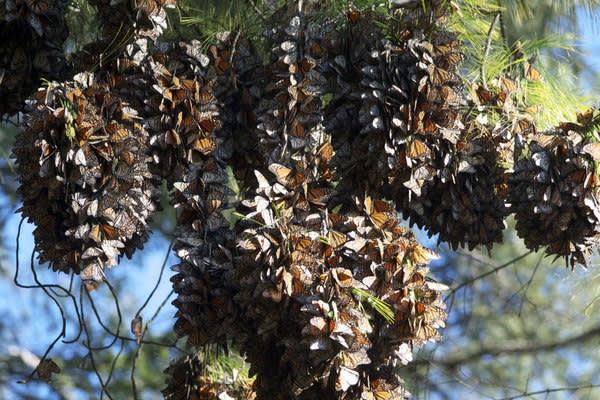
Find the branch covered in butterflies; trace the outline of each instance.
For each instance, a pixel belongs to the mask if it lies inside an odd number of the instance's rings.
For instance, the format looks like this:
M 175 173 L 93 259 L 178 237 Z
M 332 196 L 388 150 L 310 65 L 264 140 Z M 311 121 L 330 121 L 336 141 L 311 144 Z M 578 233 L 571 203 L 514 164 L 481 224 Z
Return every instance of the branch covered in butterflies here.
M 115 332 L 104 322 L 86 285 L 81 286 L 78 306 L 70 289 L 40 283 L 31 264 L 36 284 L 59 308 L 63 322 L 60 334 L 47 351 L 65 334 L 66 316 L 56 291 L 61 290 L 73 300 L 90 361 L 107 398 L 114 369 L 126 341 L 137 341 L 130 379 L 136 399 L 136 364 L 150 324 L 170 298 L 172 291 L 142 329 L 141 313 L 162 280 L 168 254 L 153 289 L 132 320 L 133 339 L 121 335 L 122 317 L 117 294 L 103 273 L 122 256 L 130 256 L 147 241 L 150 217 L 159 209 L 160 188 L 164 181 L 179 212 L 174 250 L 181 262 L 172 267 L 177 319 L 173 330 L 194 346 L 237 340 L 258 374 L 255 386 L 259 396 L 285 399 L 293 392 L 308 397 L 343 392 L 350 398 L 406 396 L 401 380 L 380 366 L 410 362 L 413 346 L 437 340 L 448 316 L 441 292 L 448 287 L 429 278 L 427 265 L 437 255 L 421 246 L 410 231 L 401 227 L 399 214 L 456 248 L 487 246 L 501 242 L 507 216 L 515 213 L 517 230 L 531 251 L 453 288 L 452 294 L 507 267 L 541 247 L 573 265 L 583 263 L 600 239 L 599 183 L 593 164 L 600 160 L 598 145 L 589 134 L 595 110 L 579 115 L 577 121 L 540 134 L 522 101 L 525 81 L 544 80 L 528 60 L 522 77 L 511 77 L 508 70 L 489 83 L 486 76 L 494 32 L 503 15 L 497 10 L 487 33 L 481 68 L 481 84 L 466 85 L 459 73 L 464 57 L 461 40 L 443 24 L 450 11 L 439 1 L 397 1 L 391 18 L 351 7 L 337 19 L 314 24 L 299 0 L 298 13 L 266 34 L 273 48 L 265 66 L 241 31 L 219 33 L 206 55 L 199 42 L 153 42 L 162 30 L 171 0 L 142 1 L 135 17 L 150 21 L 134 34 L 122 21 L 130 17 L 127 2 L 110 7 L 98 0 L 106 40 L 114 39 L 98 58 L 99 72 L 77 75 L 72 81 L 45 85 L 31 98 L 23 127 L 13 150 L 21 180 L 22 213 L 38 225 L 34 234 L 40 257 L 56 270 L 78 274 L 87 282 L 105 282 L 113 297 L 118 318 Z M 108 345 L 94 346 L 85 313 L 84 293 L 100 327 L 113 338 Z M 360 299 L 349 295 L 351 287 L 385 303 L 386 319 L 360 309 Z M 243 185 L 242 219 L 234 222 L 225 217 L 236 195 L 228 168 Z M 118 343 L 121 348 L 104 380 L 93 355 Z M 348 26 L 343 32 L 336 28 L 341 20 Z M 264 345 L 277 354 L 266 356 Z M 175 372 L 187 362 L 173 364 Z

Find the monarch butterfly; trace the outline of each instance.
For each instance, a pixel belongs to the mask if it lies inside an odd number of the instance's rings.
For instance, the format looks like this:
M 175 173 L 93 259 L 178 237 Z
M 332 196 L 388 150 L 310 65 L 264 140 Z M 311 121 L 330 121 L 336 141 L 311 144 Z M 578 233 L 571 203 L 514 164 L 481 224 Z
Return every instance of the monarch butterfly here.
M 204 155 L 207 155 L 212 153 L 216 150 L 217 144 L 216 145 L 216 140 L 212 138 L 208 138 L 204 137 L 205 138 L 200 138 L 196 140 L 193 144 L 192 149 L 197 151 Z
M 351 271 L 347 269 L 341 268 L 336 268 L 331 270 L 331 274 L 334 280 L 339 286 L 344 288 L 351 287 L 354 283 L 354 279 Z
M 345 392 L 352 386 L 356 385 L 359 380 L 359 373 L 356 371 L 342 365 L 339 367 L 338 374 L 335 384 L 336 391 L 340 391 Z
M 189 330 L 183 334 L 188 334 L 187 346 L 188 345 L 201 346 L 205 345 L 208 340 L 208 338 L 204 332 L 204 330 L 197 326 L 192 326 L 190 322 L 190 330 Z
M 219 75 L 223 75 L 229 71 L 231 70 L 231 66 L 229 62 L 224 60 L 218 57 L 215 61 L 215 68 L 217 72 Z
M 341 361 L 341 365 L 353 369 L 360 365 L 366 364 L 370 364 L 371 360 L 367 354 L 367 350 L 363 348 L 353 351 L 342 351 L 339 355 Z
M 392 290 L 394 291 L 389 291 L 381 298 L 392 305 L 396 305 L 401 304 L 403 299 L 407 297 L 406 296 L 405 290 Z
M 304 251 L 310 248 L 312 244 L 312 240 L 308 238 L 304 237 L 300 237 L 296 235 L 292 235 L 292 241 L 296 250 Z
M 434 85 L 440 85 L 448 83 L 456 83 L 457 79 L 455 75 L 433 64 L 428 66 L 429 82 Z
M 274 163 L 268 166 L 269 171 L 273 173 L 279 183 L 285 186 L 292 188 L 297 188 L 303 183 L 307 180 L 307 177 L 300 173 L 296 173 L 291 169 L 276 163 Z
M 514 91 L 518 90 L 518 85 L 512 80 L 506 77 L 502 77 L 500 80 L 500 87 L 501 91 L 507 95 L 509 95 Z
M 420 121 L 419 127 L 414 131 L 418 133 L 430 134 L 434 134 L 436 133 L 438 129 L 435 123 L 431 117 L 430 119 L 430 115 L 424 113 L 422 114 L 420 113 L 421 120 Z
M 577 122 L 584 126 L 588 125 L 593 121 L 594 113 L 596 110 L 595 108 L 591 108 L 584 112 L 585 113 L 580 113 L 578 110 L 576 114 L 577 116 Z
M 379 379 L 371 382 L 371 391 L 364 391 L 361 396 L 365 400 L 402 400 L 406 398 L 408 393 L 400 384 L 394 387 L 382 379 Z
M 291 124 L 290 131 L 291 135 L 295 136 L 296 137 L 305 138 L 305 131 L 303 126 L 299 123 L 297 119 L 294 119 L 292 123 Z
M 95 262 L 89 265 L 80 272 L 80 278 L 84 281 L 93 281 L 97 283 L 96 286 L 104 279 L 104 275 L 102 267 Z M 97 286 L 94 287 L 94 283 L 90 283 L 91 287 L 95 289 Z M 86 285 L 87 287 L 87 282 Z
M 532 106 L 528 106 L 525 108 L 525 112 L 531 115 L 535 115 L 539 113 L 544 108 L 540 105 L 530 105 Z
M 555 135 L 541 134 L 537 134 L 532 136 L 532 140 L 537 142 L 544 147 L 553 147 L 561 141 L 560 137 Z
M 156 14 L 160 11 L 162 4 L 167 2 L 164 0 L 135 0 L 135 7 L 139 10 L 143 10 L 146 14 L 150 15 L 152 14 Z M 169 0 L 167 1 L 171 2 L 174 0 Z M 171 6 L 168 7 L 172 8 Z
M 490 103 L 490 101 L 494 96 L 494 95 L 491 91 L 486 89 L 481 86 L 477 85 L 475 92 L 475 99 L 474 99 L 478 105 L 486 105 Z
M 594 161 L 599 162 L 600 160 L 600 143 L 587 143 L 589 144 L 585 144 L 582 148 L 582 152 L 587 154 L 591 156 L 592 157 Z
M 170 129 L 165 132 L 165 143 L 175 147 L 180 145 L 182 144 L 182 140 L 180 136 L 175 129 Z
M 312 188 L 314 189 L 309 189 L 307 198 L 309 202 L 310 202 L 314 205 L 321 207 L 325 205 L 333 193 L 333 189 L 329 188 Z
M 283 288 L 281 282 L 273 287 L 265 289 L 262 293 L 263 297 L 267 298 L 277 303 L 281 302 L 281 301 L 283 297 Z
M 357 253 L 358 253 L 367 245 L 367 241 L 366 240 L 361 238 L 357 238 L 357 239 L 352 240 L 344 243 L 344 247 L 349 249 Z
M 328 142 L 326 142 L 321 145 L 317 150 L 316 155 L 319 161 L 322 162 L 328 163 L 331 159 L 333 154 L 333 149 L 332 145 Z
M 41 378 L 47 380 L 45 381 L 50 381 L 52 373 L 59 373 L 62 371 L 55 362 L 50 358 L 46 358 L 39 363 L 36 369 L 37 371 L 37 375 Z
M 88 236 L 88 238 L 93 240 L 97 243 L 101 243 L 102 241 L 107 239 L 110 240 L 117 239 L 120 235 L 120 231 L 116 228 L 112 226 L 103 224 L 96 224 L 91 227 Z
M 458 99 L 458 98 L 452 89 L 448 86 L 442 85 L 444 86 L 434 86 L 430 87 L 427 96 L 427 101 L 431 103 L 442 105 L 446 103 L 454 104 Z
M 110 135 L 109 140 L 113 142 L 119 142 L 132 137 L 131 132 L 121 126 L 117 126 L 112 125 L 108 125 L 112 128 L 106 127 L 109 134 Z M 114 128 L 113 129 L 112 126 L 114 126 Z
M 441 340 L 441 336 L 439 332 L 432 325 L 424 324 L 421 320 L 419 324 L 418 324 L 414 334 L 415 338 L 415 342 L 419 344 L 423 344 L 429 341 L 434 341 Z
M 353 10 L 346 13 L 347 20 L 352 24 L 354 24 L 360 19 L 364 16 L 364 13 L 360 12 L 356 10 Z
M 308 52 L 311 56 L 319 58 L 324 57 L 328 54 L 327 53 L 316 41 L 312 41 L 309 45 L 309 49 Z
M 522 134 L 520 135 L 535 134 L 536 132 L 536 127 L 532 120 L 525 119 L 515 119 L 513 123 L 512 132 L 514 134 Z
M 118 156 L 120 161 L 121 161 L 125 162 L 128 166 L 132 166 L 138 159 L 139 157 L 135 156 L 137 155 L 132 152 L 128 151 L 122 151 Z
M 422 246 L 418 245 L 413 247 L 411 252 L 409 256 L 413 263 L 421 265 L 425 265 L 430 263 L 431 261 L 436 260 L 440 258 L 438 254 Z
M 431 151 L 429 147 L 425 143 L 418 139 L 413 139 L 410 144 L 407 153 L 407 157 L 412 160 L 420 160 L 431 157 Z
M 465 58 L 463 54 L 453 48 L 449 46 L 440 46 L 443 47 L 442 52 L 446 51 L 447 53 L 441 55 L 437 57 L 437 64 L 441 67 L 448 70 L 455 69 L 456 65 L 463 61 Z M 437 47 L 436 50 L 440 51 L 440 47 Z
M 423 315 L 423 319 L 424 323 L 430 325 L 435 328 L 441 328 L 445 327 L 445 321 L 447 320 L 448 316 L 447 312 L 440 307 L 428 305 L 425 309 Z
M 211 190 L 207 196 L 206 201 L 206 208 L 208 213 L 212 213 L 225 204 L 226 204 L 226 192 L 222 190 Z
M 537 70 L 533 68 L 532 63 L 528 61 L 527 60 L 524 64 L 524 77 L 529 80 L 532 81 L 543 81 L 543 77 L 542 76 Z
M 329 245 L 334 249 L 339 247 L 345 243 L 347 239 L 345 234 L 342 233 L 337 231 L 331 230 L 329 233 L 328 237 Z
M 204 223 L 205 227 L 205 232 L 215 232 L 222 228 L 229 228 L 229 223 L 218 210 L 215 212 L 211 213 Z

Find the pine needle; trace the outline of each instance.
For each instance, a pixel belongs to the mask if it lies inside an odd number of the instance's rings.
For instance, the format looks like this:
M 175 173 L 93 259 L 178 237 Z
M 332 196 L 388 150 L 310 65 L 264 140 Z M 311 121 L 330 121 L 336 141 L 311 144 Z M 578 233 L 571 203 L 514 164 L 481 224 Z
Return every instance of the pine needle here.
M 392 324 L 394 323 L 394 313 L 390 306 L 390 305 L 373 295 L 364 290 L 354 287 L 351 290 L 352 294 L 359 298 L 359 301 L 363 299 L 380 315 L 389 323 Z

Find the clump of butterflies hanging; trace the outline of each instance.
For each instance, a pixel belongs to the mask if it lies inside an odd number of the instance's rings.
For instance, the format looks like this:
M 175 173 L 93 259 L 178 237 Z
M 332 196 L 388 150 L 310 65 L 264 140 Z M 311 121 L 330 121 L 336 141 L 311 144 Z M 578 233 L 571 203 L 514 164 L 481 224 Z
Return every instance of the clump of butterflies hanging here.
M 519 76 L 507 73 L 488 83 L 465 84 L 457 70 L 465 59 L 458 39 L 445 25 L 450 10 L 439 1 L 425 1 L 425 7 L 391 9 L 388 16 L 350 6 L 342 16 L 328 19 L 310 18 L 311 8 L 288 10 L 266 35 L 272 49 L 266 64 L 241 32 L 220 32 L 208 49 L 199 42 L 163 42 L 155 40 L 163 26 L 165 4 L 159 1 L 137 17 L 137 32 L 120 56 L 106 61 L 95 72 L 84 72 L 65 82 L 47 82 L 26 101 L 22 127 L 12 151 L 20 178 L 21 214 L 36 225 L 34 236 L 40 262 L 48 262 L 54 270 L 78 274 L 90 288 L 104 280 L 107 269 L 145 244 L 152 216 L 160 209 L 160 186 L 165 181 L 178 216 L 174 250 L 179 259 L 171 279 L 176 296 L 175 332 L 196 347 L 214 343 L 236 346 L 246 357 L 256 378 L 250 392 L 263 399 L 401 399 L 409 396 L 397 371 L 412 360 L 412 347 L 439 340 L 448 315 L 441 295 L 447 287 L 431 278 L 427 264 L 438 256 L 418 243 L 410 230 L 401 226 L 401 216 L 455 247 L 491 246 L 501 241 L 505 217 L 514 213 L 517 231 L 531 250 L 545 247 L 548 254 L 585 266 L 600 232 L 597 167 L 600 157 L 600 144 L 595 132 L 600 118 L 595 108 L 577 116 L 577 121 L 538 133 L 531 105 L 523 104 L 521 82 L 544 79 L 528 60 Z M 172 362 L 164 398 L 173 400 L 208 397 L 197 362 L 188 357 Z

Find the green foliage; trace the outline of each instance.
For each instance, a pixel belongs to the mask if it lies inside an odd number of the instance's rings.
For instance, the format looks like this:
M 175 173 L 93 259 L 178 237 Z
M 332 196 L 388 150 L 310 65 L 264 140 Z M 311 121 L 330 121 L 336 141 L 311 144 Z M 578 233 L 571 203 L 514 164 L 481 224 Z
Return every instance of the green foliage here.
M 69 35 L 64 44 L 65 53 L 69 59 L 76 53 L 80 52 L 87 44 L 100 39 L 100 29 L 99 22 L 96 18 L 97 10 L 85 0 L 77 0 L 69 7 L 69 11 L 66 16 L 66 23 L 69 31 Z
M 375 296 L 359 288 L 353 287 L 351 290 L 352 294 L 360 300 L 364 300 L 382 317 L 391 324 L 395 323 L 394 322 L 394 313 L 389 304 L 388 304 Z
M 457 11 L 451 16 L 449 23 L 466 45 L 464 50 L 466 61 L 461 68 L 466 82 L 489 82 L 492 86 L 498 77 L 507 76 L 515 81 L 522 89 L 522 96 L 519 100 L 522 112 L 526 106 L 538 106 L 540 111 L 533 115 L 540 130 L 549 128 L 565 121 L 575 120 L 576 112 L 587 108 L 586 103 L 590 103 L 590 99 L 579 95 L 576 83 L 575 70 L 567 58 L 562 57 L 558 63 L 556 51 L 573 54 L 577 52 L 574 34 L 552 34 L 538 39 L 522 37 L 518 43 L 507 36 L 502 32 L 516 32 L 515 26 L 504 26 L 504 22 L 513 24 L 515 20 L 506 17 L 507 10 L 496 1 L 465 0 L 457 3 Z M 530 80 L 525 70 L 528 64 L 542 75 L 543 80 Z

